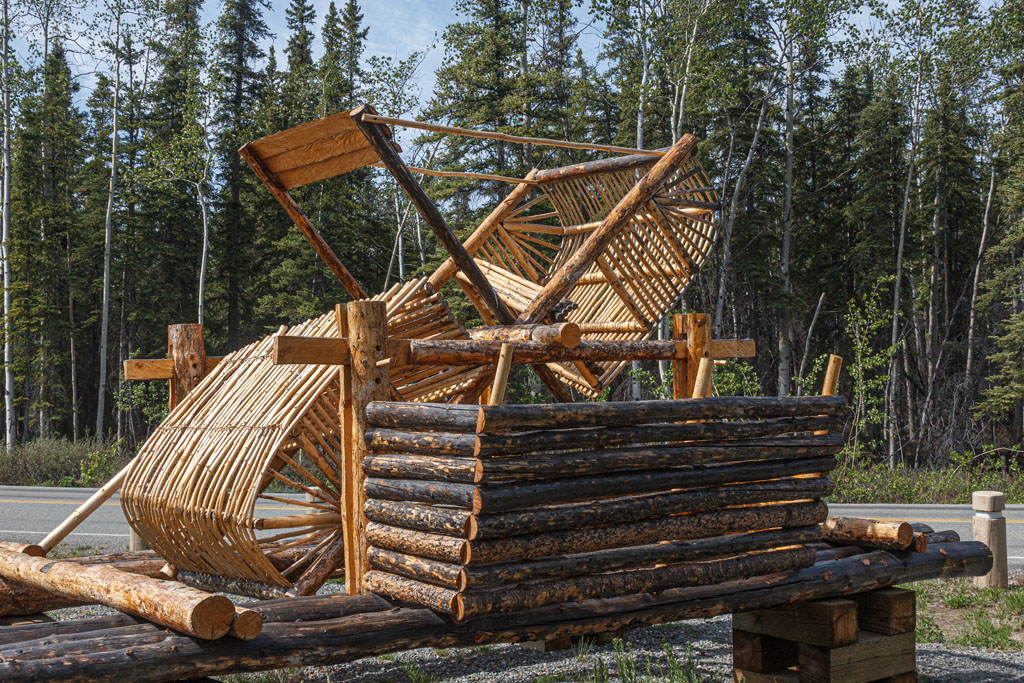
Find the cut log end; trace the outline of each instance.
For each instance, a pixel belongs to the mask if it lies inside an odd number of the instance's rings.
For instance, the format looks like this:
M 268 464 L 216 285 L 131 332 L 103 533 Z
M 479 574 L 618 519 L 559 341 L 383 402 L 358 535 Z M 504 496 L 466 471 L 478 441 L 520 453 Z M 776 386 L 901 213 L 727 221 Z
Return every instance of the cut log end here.
M 13 542 L 0 542 L 0 549 L 9 551 L 22 553 L 34 557 L 44 557 L 47 553 L 41 546 L 33 544 L 25 544 Z
M 257 612 L 253 610 L 240 607 L 236 607 L 234 611 L 234 616 L 231 628 L 229 634 L 234 637 L 243 640 L 252 640 L 261 633 L 263 622 L 263 617 Z
M 471 515 L 466 518 L 464 525 L 464 529 L 465 537 L 469 540 L 474 540 L 478 538 L 479 534 L 479 525 L 475 515 Z
M 227 598 L 219 595 L 211 595 L 197 604 L 191 613 L 190 626 L 196 636 L 203 639 L 214 640 L 218 639 L 229 633 L 232 628 L 236 616 L 234 604 Z

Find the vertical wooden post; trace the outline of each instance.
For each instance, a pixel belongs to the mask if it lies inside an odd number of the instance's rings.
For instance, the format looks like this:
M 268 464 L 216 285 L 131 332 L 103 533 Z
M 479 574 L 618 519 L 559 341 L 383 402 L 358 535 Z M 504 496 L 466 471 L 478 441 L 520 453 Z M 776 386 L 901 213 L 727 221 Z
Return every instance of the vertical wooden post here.
M 842 357 L 835 354 L 830 354 L 828 363 L 823 383 L 821 396 L 834 396 L 836 391 L 840 373 L 843 361 Z
M 699 365 L 693 392 L 691 398 L 705 398 L 711 396 L 712 388 L 713 366 L 714 364 L 711 358 L 705 357 L 700 359 Z
M 490 393 L 488 403 L 490 405 L 502 405 L 504 402 L 507 385 L 508 376 L 511 369 L 514 348 L 511 344 L 503 343 L 500 349 L 499 358 L 496 365 L 494 380 Z
M 168 348 L 167 357 L 173 361 L 172 377 L 169 382 L 169 410 L 173 410 L 202 379 L 206 373 L 206 353 L 203 338 L 203 324 L 175 324 L 167 326 Z M 129 551 L 142 551 L 150 548 L 132 527 L 129 532 Z
M 177 324 L 168 326 L 168 356 L 173 362 L 173 376 L 170 382 L 169 407 L 172 411 L 200 381 L 206 375 L 206 355 L 203 339 L 203 324 Z
M 351 430 L 344 457 L 345 468 L 343 486 L 345 490 L 344 500 L 349 512 L 345 521 L 347 529 L 345 549 L 346 557 L 346 587 L 349 594 L 364 594 L 363 577 L 368 569 L 367 551 L 365 542 L 364 491 L 364 478 L 362 462 L 368 452 L 365 442 L 367 404 L 373 401 L 387 400 L 389 396 L 389 370 L 386 364 L 378 365 L 378 361 L 383 360 L 387 353 L 387 329 L 386 306 L 383 301 L 359 300 L 348 304 L 346 308 L 350 357 Z
M 1001 511 L 1005 508 L 1005 498 L 1003 492 L 993 491 L 974 491 L 972 497 L 972 506 L 975 512 L 973 520 L 973 536 L 975 541 L 981 541 L 989 547 L 993 555 L 993 566 L 988 574 L 974 578 L 974 585 L 981 587 L 992 587 L 1007 588 L 1008 584 L 1006 527 L 1006 520 Z
M 702 314 L 691 313 L 686 315 L 686 332 L 689 355 L 687 366 L 687 374 L 686 397 L 692 397 L 696 383 L 701 359 L 706 358 L 710 359 L 711 348 L 710 337 L 711 327 L 709 314 Z
M 687 359 L 681 358 L 672 361 L 673 384 L 673 398 L 678 399 L 689 398 L 691 395 L 686 393 L 687 383 Z M 672 339 L 676 341 L 684 340 L 685 336 L 685 316 L 682 314 L 673 314 L 672 319 Z

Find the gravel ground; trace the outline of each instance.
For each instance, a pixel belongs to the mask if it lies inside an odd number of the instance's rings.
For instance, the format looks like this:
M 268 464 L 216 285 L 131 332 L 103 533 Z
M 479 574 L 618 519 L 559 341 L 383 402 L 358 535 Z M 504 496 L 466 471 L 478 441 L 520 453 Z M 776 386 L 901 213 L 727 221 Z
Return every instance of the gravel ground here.
M 519 645 L 489 645 L 458 649 L 440 650 L 426 648 L 327 667 L 316 667 L 270 675 L 243 677 L 247 681 L 303 681 L 361 683 L 554 683 L 558 681 L 585 683 L 591 681 L 599 657 L 616 680 L 616 651 L 612 645 L 584 645 L 568 650 L 544 653 Z M 684 665 L 690 660 L 699 680 L 727 682 L 731 680 L 731 616 L 722 616 L 714 619 L 677 622 L 629 632 L 625 640 L 635 656 L 639 673 L 660 681 L 668 664 L 666 644 L 670 647 L 675 661 Z M 973 648 L 953 648 L 947 644 L 921 643 L 916 647 L 920 680 L 937 683 L 1024 682 L 1024 652 L 1013 650 L 989 651 Z M 59 621 L 115 613 L 110 608 L 91 606 L 55 611 L 50 614 Z M 328 585 L 329 592 L 335 592 L 335 586 Z

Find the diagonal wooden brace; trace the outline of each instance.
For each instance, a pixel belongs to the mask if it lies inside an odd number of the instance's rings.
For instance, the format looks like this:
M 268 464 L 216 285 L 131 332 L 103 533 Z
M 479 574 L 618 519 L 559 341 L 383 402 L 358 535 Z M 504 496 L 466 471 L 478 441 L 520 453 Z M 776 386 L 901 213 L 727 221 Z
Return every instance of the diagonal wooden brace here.
M 500 324 L 508 325 L 515 322 L 515 317 L 499 297 L 491 284 L 447 223 L 436 206 L 426 194 L 389 142 L 385 133 L 386 127 L 363 119 L 363 115 L 377 113 L 368 104 L 351 111 L 351 116 L 383 163 L 406 193 L 428 225 L 448 252 L 454 265 L 465 275 L 476 292 L 481 305 L 485 307 L 488 315 Z M 546 366 L 537 365 L 533 368 L 557 401 L 568 402 L 571 398 L 563 386 Z
M 573 253 L 558 271 L 551 276 L 543 290 L 520 315 L 516 322 L 529 324 L 543 321 L 576 284 L 580 278 L 630 222 L 637 211 L 651 200 L 657 192 L 679 167 L 689 159 L 696 147 L 696 139 L 688 133 L 682 137 L 618 203 L 606 216 L 578 250 Z

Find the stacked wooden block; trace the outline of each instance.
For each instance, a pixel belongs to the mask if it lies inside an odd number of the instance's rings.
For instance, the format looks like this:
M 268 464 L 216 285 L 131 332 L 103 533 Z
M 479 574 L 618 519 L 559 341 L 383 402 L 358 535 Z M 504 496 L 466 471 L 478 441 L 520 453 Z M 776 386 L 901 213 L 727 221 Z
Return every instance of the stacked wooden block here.
M 828 474 L 843 443 L 841 424 L 847 405 L 842 397 L 784 398 L 727 397 L 684 401 L 484 406 L 375 402 L 367 408 L 365 487 L 367 586 L 374 591 L 451 614 L 456 618 L 585 599 L 654 592 L 675 587 L 716 584 L 738 578 L 792 570 L 814 564 L 815 552 L 802 544 L 819 539 L 828 508 L 820 499 L 832 489 Z
M 915 630 L 916 620 L 915 592 L 903 589 L 887 588 L 839 599 L 817 600 L 733 615 L 733 643 L 734 681 L 749 683 L 865 683 L 869 682 L 910 683 L 916 680 Z

